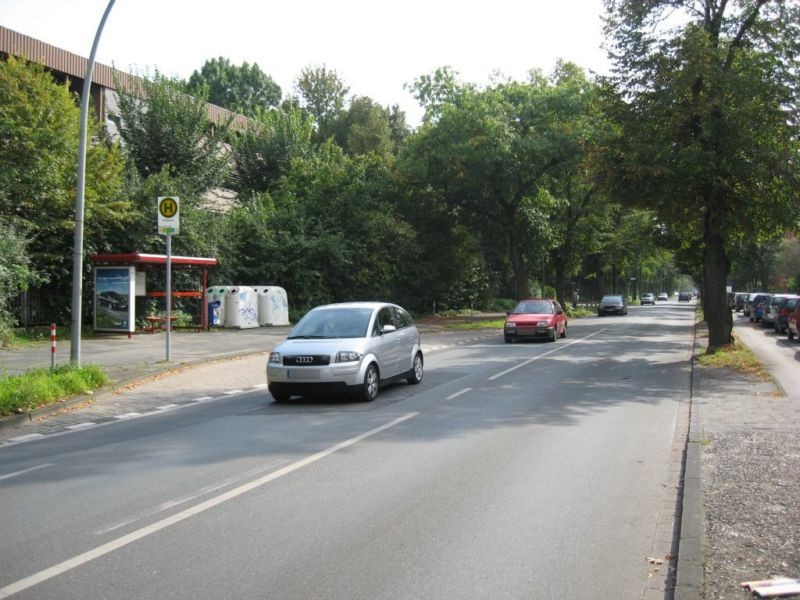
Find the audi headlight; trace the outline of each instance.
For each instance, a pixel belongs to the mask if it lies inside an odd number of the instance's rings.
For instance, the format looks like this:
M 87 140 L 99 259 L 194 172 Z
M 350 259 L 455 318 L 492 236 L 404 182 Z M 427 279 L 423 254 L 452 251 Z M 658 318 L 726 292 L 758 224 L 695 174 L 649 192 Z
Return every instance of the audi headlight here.
M 352 362 L 357 362 L 362 359 L 363 355 L 357 352 L 349 351 L 340 351 L 336 353 L 335 362 L 339 363 Z
M 281 364 L 281 354 L 278 352 L 271 352 L 269 356 L 268 363 L 271 364 Z

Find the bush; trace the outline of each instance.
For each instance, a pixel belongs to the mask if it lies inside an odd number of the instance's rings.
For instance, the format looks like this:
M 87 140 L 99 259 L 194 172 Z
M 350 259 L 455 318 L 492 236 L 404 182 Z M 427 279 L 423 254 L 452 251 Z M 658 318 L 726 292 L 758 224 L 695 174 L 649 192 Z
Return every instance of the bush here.
M 108 376 L 95 364 L 80 368 L 65 364 L 53 370 L 37 369 L 18 376 L 12 376 L 0 379 L 0 415 L 25 412 L 40 406 L 55 402 L 99 388 L 108 382 Z

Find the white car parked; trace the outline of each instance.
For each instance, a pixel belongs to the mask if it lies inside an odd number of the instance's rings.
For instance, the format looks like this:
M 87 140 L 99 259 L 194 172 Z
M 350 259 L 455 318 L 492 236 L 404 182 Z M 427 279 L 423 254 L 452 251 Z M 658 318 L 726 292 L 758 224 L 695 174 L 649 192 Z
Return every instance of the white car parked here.
M 299 321 L 286 338 L 270 353 L 266 369 L 269 391 L 277 402 L 288 401 L 291 397 L 321 394 L 353 394 L 365 401 L 375 400 L 382 384 L 403 379 L 417 385 L 423 377 L 423 355 L 418 331 L 409 313 L 397 305 L 380 302 L 354 302 L 320 306 L 311 310 Z

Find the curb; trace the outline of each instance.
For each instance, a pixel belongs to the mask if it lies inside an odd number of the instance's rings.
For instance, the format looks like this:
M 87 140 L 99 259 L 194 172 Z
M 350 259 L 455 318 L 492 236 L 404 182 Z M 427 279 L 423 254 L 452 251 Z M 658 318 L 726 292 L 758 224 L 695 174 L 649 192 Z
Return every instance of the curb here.
M 690 421 L 684 458 L 678 560 L 674 596 L 674 600 L 702 600 L 704 583 L 703 558 L 704 524 L 702 477 L 703 426 L 700 415 L 694 402 L 697 377 L 694 366 L 697 355 L 697 319 L 695 315 L 691 361 L 690 388 Z
M 49 404 L 41 406 L 29 411 L 0 417 L 0 431 L 15 428 L 39 418 L 88 402 L 102 399 L 115 393 L 122 388 L 134 384 L 143 383 L 152 378 L 159 377 L 171 371 L 184 370 L 206 364 L 260 354 L 263 351 L 229 355 L 222 357 L 214 357 L 187 362 L 166 365 L 161 369 L 146 374 L 129 377 L 115 381 L 96 390 L 88 392 Z

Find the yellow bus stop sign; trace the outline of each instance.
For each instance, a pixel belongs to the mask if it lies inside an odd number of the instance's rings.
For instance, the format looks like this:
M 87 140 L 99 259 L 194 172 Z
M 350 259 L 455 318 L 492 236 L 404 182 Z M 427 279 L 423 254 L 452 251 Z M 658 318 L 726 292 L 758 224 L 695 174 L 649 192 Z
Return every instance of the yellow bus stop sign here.
M 158 232 L 163 235 L 179 233 L 179 197 L 172 196 L 158 197 Z

